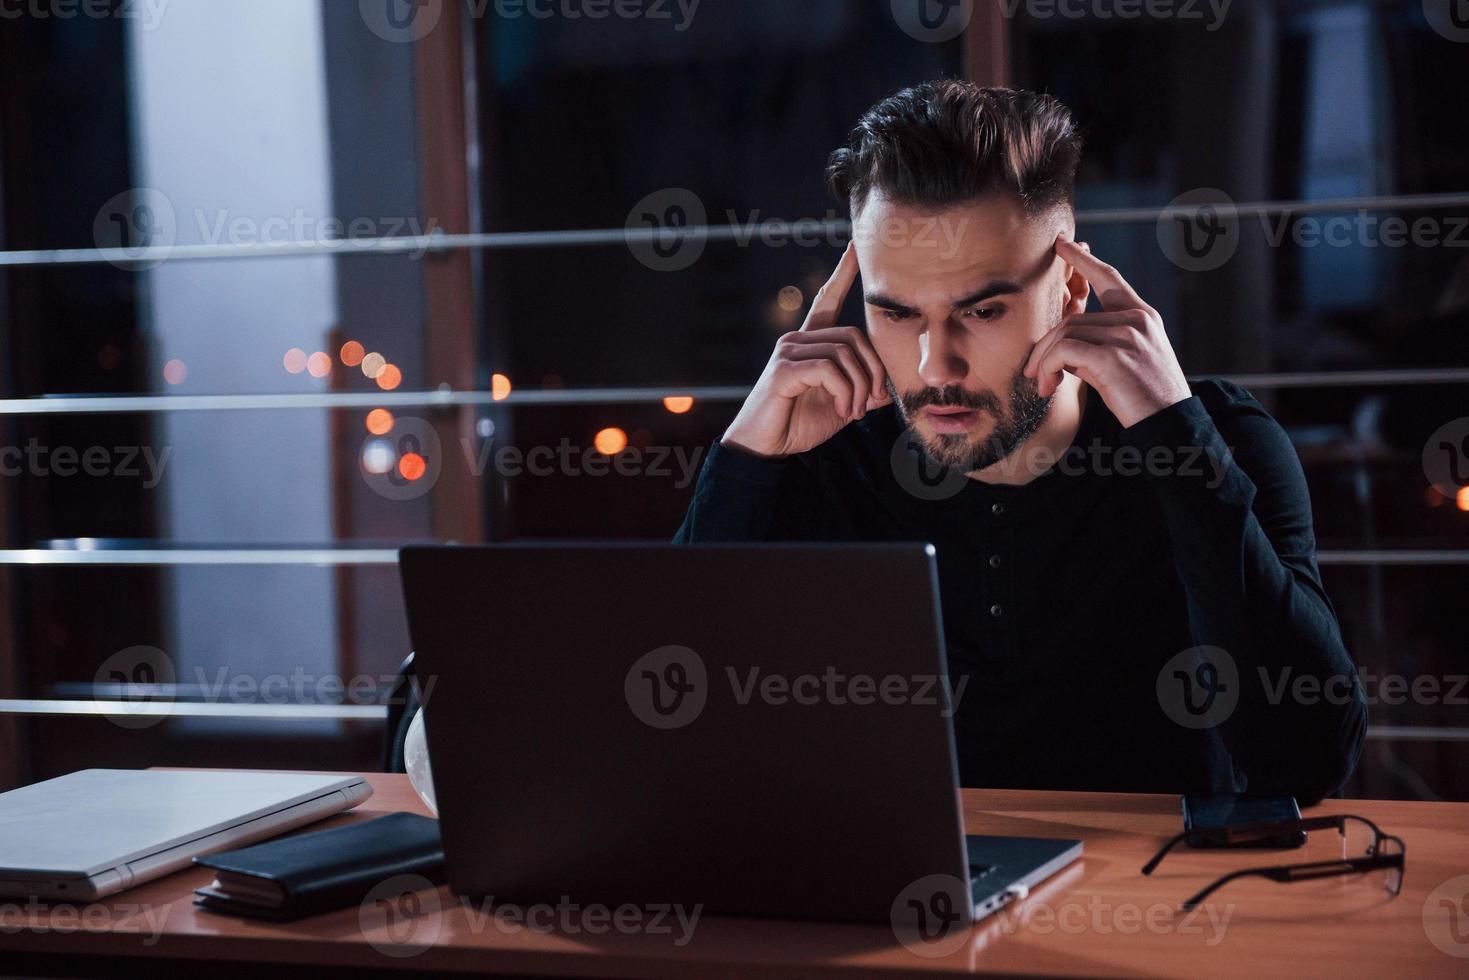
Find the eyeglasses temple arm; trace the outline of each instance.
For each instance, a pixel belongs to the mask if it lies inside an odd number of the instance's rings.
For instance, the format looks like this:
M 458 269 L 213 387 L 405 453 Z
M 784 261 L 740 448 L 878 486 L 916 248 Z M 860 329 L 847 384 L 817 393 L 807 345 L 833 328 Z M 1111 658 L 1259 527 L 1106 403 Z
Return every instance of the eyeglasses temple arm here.
M 1171 850 L 1188 837 L 1189 833 L 1185 832 L 1172 837 L 1143 867 L 1141 873 L 1146 876 L 1151 874 Z
M 1266 869 L 1247 869 L 1234 872 L 1221 877 L 1185 901 L 1181 906 L 1186 910 L 1190 910 L 1214 892 L 1228 883 L 1237 879 L 1254 876 L 1265 877 L 1275 881 L 1288 881 L 1282 869 L 1268 868 Z

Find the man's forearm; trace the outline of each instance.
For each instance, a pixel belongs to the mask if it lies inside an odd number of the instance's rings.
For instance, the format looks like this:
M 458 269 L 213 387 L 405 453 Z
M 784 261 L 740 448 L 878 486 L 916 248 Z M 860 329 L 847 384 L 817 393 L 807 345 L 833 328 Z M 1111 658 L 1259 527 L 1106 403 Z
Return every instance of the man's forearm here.
M 1125 440 L 1147 452 L 1164 448 L 1174 468 L 1150 474 L 1169 528 L 1175 566 L 1187 595 L 1194 643 L 1221 648 L 1233 662 L 1238 678 L 1237 704 L 1219 729 L 1253 791 L 1289 792 L 1309 802 L 1333 791 L 1349 776 L 1359 756 L 1366 725 L 1365 702 L 1317 571 L 1305 484 L 1285 436 L 1266 416 L 1250 420 L 1247 427 L 1261 434 L 1278 434 L 1276 444 L 1265 443 L 1269 465 L 1259 467 L 1268 482 L 1263 492 L 1242 467 L 1196 396 L 1126 430 Z M 1322 692 L 1319 696 L 1301 697 L 1302 677 L 1306 689 Z
M 762 541 L 770 538 L 779 506 L 782 484 L 788 464 L 783 461 L 765 460 L 716 443 L 712 447 L 701 470 L 685 520 L 674 536 L 674 543 L 683 544 L 702 542 Z

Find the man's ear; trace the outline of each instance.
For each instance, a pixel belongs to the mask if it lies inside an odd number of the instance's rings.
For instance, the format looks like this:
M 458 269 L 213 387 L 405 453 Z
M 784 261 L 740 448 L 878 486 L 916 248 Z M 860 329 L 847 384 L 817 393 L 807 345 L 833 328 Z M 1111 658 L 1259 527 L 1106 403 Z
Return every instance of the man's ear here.
M 1067 264 L 1064 268 L 1065 278 L 1062 316 L 1068 316 L 1077 315 L 1085 312 L 1090 292 L 1089 283 L 1077 268 Z

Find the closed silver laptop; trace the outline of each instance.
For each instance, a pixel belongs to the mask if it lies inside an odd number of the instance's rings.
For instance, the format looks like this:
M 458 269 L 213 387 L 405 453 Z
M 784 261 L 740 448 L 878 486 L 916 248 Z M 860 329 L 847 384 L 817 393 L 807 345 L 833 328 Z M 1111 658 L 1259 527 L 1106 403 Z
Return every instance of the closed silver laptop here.
M 95 900 L 187 866 L 193 858 L 266 839 L 353 807 L 373 794 L 363 777 L 235 771 L 219 772 L 97 769 L 77 772 L 0 794 L 0 896 L 54 900 Z

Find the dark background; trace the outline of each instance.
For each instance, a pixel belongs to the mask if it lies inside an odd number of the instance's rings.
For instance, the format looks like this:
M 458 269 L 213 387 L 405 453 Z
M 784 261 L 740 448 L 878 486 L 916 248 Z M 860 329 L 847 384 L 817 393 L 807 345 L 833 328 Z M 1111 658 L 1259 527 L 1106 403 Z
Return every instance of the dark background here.
M 1430 433 L 1469 412 L 1465 378 L 1437 382 L 1428 372 L 1469 366 L 1469 197 L 1423 208 L 1411 196 L 1469 193 L 1469 136 L 1459 119 L 1469 87 L 1469 45 L 1438 34 L 1417 2 L 1234 3 L 1223 23 L 1107 16 L 1003 16 L 981 2 L 965 34 L 940 44 L 914 40 L 897 25 L 886 0 L 704 0 L 686 32 L 657 21 L 477 18 L 451 8 L 431 36 L 410 46 L 374 36 L 352 3 L 322 3 L 330 180 L 342 216 L 415 214 L 453 231 L 532 232 L 623 228 L 636 201 L 668 187 L 692 190 L 714 224 L 830 217 L 821 175 L 827 155 L 866 106 L 906 84 L 944 75 L 1050 91 L 1074 109 L 1088 137 L 1077 193 L 1082 235 L 1162 311 L 1186 372 L 1241 377 L 1292 434 L 1310 480 L 1325 579 L 1354 659 L 1372 676 L 1430 677 L 1458 703 L 1372 704 L 1370 744 L 1348 795 L 1469 800 L 1469 656 L 1458 627 L 1469 574 L 1469 493 L 1452 500 L 1429 486 L 1420 460 Z M 792 286 L 806 303 L 839 254 L 841 244 L 771 247 L 712 240 L 693 267 L 672 274 L 647 268 L 621 243 L 479 250 L 437 258 L 337 258 L 341 337 L 385 334 L 403 352 L 404 390 L 488 389 L 494 373 L 510 378 L 516 392 L 645 387 L 671 391 L 751 384 L 777 336 L 803 315 L 777 301 Z M 89 765 L 194 764 L 373 768 L 381 726 L 370 720 L 326 724 L 247 720 L 199 734 L 174 719 L 138 732 L 32 703 L 84 695 L 104 659 L 137 642 L 168 649 L 177 598 L 156 567 L 44 567 L 12 559 L 1 565 L 0 746 L 0 785 Z M 102 202 L 140 184 L 127 21 L 23 17 L 0 22 L 0 249 L 89 248 Z M 359 467 L 364 410 L 331 409 L 332 522 L 307 544 L 348 547 L 422 540 L 668 537 L 679 523 L 691 489 L 673 476 L 471 475 L 451 441 L 433 494 L 409 506 L 364 492 Z M 159 392 L 145 272 L 94 264 L 0 268 L 0 381 L 5 399 Z M 494 446 L 589 445 L 601 429 L 620 428 L 633 446 L 699 452 L 721 433 L 739 403 L 699 397 L 690 413 L 672 414 L 653 396 L 635 403 L 508 405 L 433 416 L 447 438 Z M 28 475 L 0 478 L 0 530 L 7 550 L 41 549 L 82 538 L 118 539 L 158 548 L 232 543 L 226 514 L 217 541 L 169 541 L 155 493 L 127 481 Z M 341 673 L 390 674 L 407 648 L 392 568 L 343 568 L 335 580 Z M 1180 270 L 1159 248 L 1154 211 L 1194 188 L 1216 188 L 1238 202 L 1280 202 L 1267 217 L 1242 217 L 1236 257 L 1210 272 Z M 1435 245 L 1293 245 L 1295 223 L 1326 220 L 1302 202 L 1370 198 L 1342 214 L 1432 219 L 1448 242 Z M 3 417 L 3 444 L 141 444 L 158 438 L 157 412 Z M 1400 370 L 1401 375 L 1345 384 L 1333 373 Z M 331 390 L 375 390 L 363 377 L 341 371 Z M 262 50 L 256 70 L 291 73 Z M 291 509 L 287 495 L 258 506 Z

